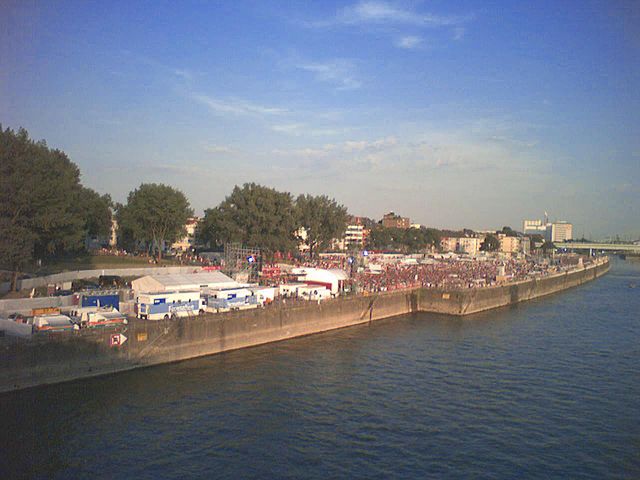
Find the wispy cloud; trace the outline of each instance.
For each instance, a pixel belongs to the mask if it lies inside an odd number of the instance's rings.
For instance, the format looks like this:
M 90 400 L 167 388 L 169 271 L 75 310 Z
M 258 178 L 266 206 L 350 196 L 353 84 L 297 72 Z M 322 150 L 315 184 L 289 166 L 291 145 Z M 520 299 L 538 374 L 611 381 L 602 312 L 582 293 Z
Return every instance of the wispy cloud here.
M 404 36 L 396 40 L 395 44 L 397 47 L 405 49 L 415 49 L 421 47 L 423 41 L 421 37 L 415 36 Z
M 347 127 L 338 128 L 336 127 L 322 127 L 312 126 L 302 123 L 292 123 L 288 124 L 277 124 L 271 126 L 271 130 L 276 132 L 299 137 L 305 136 L 312 137 L 320 137 L 344 135 L 353 130 L 353 128 Z
M 381 1 L 362 1 L 356 4 L 346 7 L 338 11 L 334 18 L 309 24 L 315 27 L 326 27 L 344 25 L 385 24 L 408 25 L 424 27 L 433 27 L 452 26 L 462 23 L 468 19 L 468 17 L 453 16 L 446 16 L 429 13 L 420 12 L 399 6 L 392 3 Z
M 276 132 L 294 135 L 300 135 L 305 125 L 298 123 L 293 123 L 291 124 L 285 124 L 271 125 L 271 129 Z
M 203 150 L 208 153 L 215 154 L 230 154 L 237 153 L 235 149 L 229 146 L 224 145 L 208 144 L 203 145 Z
M 462 40 L 466 32 L 466 28 L 462 26 L 458 26 L 453 29 L 453 39 L 457 41 Z
M 168 76 L 177 78 L 185 82 L 185 83 L 190 82 L 194 79 L 195 75 L 192 70 L 185 68 L 179 68 L 169 65 L 168 65 L 153 58 L 124 49 L 120 53 L 126 58 L 134 59 L 139 65 L 151 67 L 155 70 L 163 73 Z M 117 74 L 118 72 L 111 71 L 112 74 Z
M 338 90 L 351 90 L 361 88 L 362 82 L 356 78 L 355 71 L 355 66 L 352 61 L 344 59 L 336 59 L 328 62 L 310 62 L 298 64 L 297 67 L 302 70 L 309 72 L 314 73 L 317 80 L 330 83 L 336 85 Z
M 311 159 L 338 155 L 341 154 L 355 154 L 365 152 L 372 152 L 385 150 L 393 147 L 397 145 L 397 141 L 396 137 L 390 136 L 371 141 L 361 140 L 350 140 L 339 143 L 331 143 L 318 147 L 311 147 L 295 149 L 275 149 L 271 153 L 284 156 L 291 156 Z
M 193 73 L 190 71 L 186 69 L 174 69 L 172 70 L 174 75 L 183 79 L 186 81 L 191 81 L 193 78 Z
M 206 95 L 200 94 L 193 94 L 193 99 L 206 106 L 214 112 L 218 114 L 249 115 L 257 116 L 278 115 L 286 114 L 288 111 L 282 108 L 265 106 L 252 103 L 245 100 L 236 98 L 230 99 L 221 99 Z

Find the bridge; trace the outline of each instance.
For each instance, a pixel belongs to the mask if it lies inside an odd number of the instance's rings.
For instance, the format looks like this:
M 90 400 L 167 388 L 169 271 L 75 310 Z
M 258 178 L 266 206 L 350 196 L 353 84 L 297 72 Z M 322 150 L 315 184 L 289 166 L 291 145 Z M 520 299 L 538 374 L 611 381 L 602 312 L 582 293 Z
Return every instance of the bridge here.
M 602 243 L 572 242 L 554 242 L 555 247 L 559 249 L 576 250 L 589 250 L 613 252 L 619 253 L 640 254 L 640 245 L 634 244 L 624 244 Z

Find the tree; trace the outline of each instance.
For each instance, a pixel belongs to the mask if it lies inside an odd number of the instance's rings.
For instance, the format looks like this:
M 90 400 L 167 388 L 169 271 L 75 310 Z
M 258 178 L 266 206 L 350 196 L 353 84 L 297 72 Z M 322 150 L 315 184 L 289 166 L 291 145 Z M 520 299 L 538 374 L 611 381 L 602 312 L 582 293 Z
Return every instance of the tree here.
M 12 290 L 16 285 L 18 271 L 37 258 L 43 258 L 80 249 L 84 238 L 84 219 L 79 210 L 81 186 L 79 180 L 79 169 L 62 151 L 49 149 L 44 141 L 36 142 L 30 139 L 26 130 L 21 129 L 16 133 L 10 129 L 3 130 L 0 125 L 0 224 L 1 228 L 0 243 L 0 264 L 12 271 Z
M 510 226 L 503 226 L 502 231 L 499 233 L 502 233 L 509 237 L 516 237 L 518 236 L 517 232 L 513 230 Z
M 500 242 L 498 238 L 493 235 L 487 235 L 481 245 L 480 248 L 481 251 L 493 252 L 498 250 L 500 247 Z
M 306 239 L 299 238 L 299 240 L 304 240 L 309 247 L 309 253 L 312 257 L 318 250 L 322 250 L 328 248 L 332 240 L 343 235 L 347 225 L 347 208 L 338 204 L 334 199 L 330 199 L 326 196 L 312 196 L 307 194 L 301 195 L 296 199 L 295 208 L 297 225 L 304 228 L 306 232 Z
M 290 193 L 283 192 L 253 183 L 246 183 L 241 187 L 235 186 L 232 192 L 221 204 L 214 208 L 206 210 L 204 218 L 199 226 L 197 236 L 200 242 L 207 244 L 213 247 L 220 247 L 229 242 L 237 242 L 253 247 L 259 247 L 268 255 L 278 251 L 291 251 L 295 246 L 294 232 L 296 228 L 294 204 Z
M 379 225 L 372 229 L 367 240 L 367 248 L 372 249 L 386 249 L 401 250 L 409 252 L 416 252 L 432 246 L 438 245 L 440 241 L 441 232 L 435 229 L 422 227 L 418 229 L 414 228 L 405 229 L 393 228 L 387 228 Z
M 394 242 L 393 235 L 391 229 L 378 225 L 370 231 L 370 233 L 367 239 L 366 245 L 368 249 L 376 250 L 380 250 L 389 249 L 393 248 Z
M 548 253 L 548 251 L 555 249 L 555 246 L 553 242 L 548 240 L 546 240 L 542 246 L 541 248 L 542 248 L 544 254 Z
M 153 184 L 141 184 L 139 188 L 129 193 L 126 205 L 119 205 L 117 211 L 117 219 L 120 229 L 137 242 L 142 242 L 151 250 L 155 250 L 159 259 L 162 255 L 162 249 L 166 242 L 174 242 L 184 231 L 184 227 L 188 219 L 193 213 L 188 201 L 182 192 L 167 185 Z
M 82 211 L 84 218 L 84 228 L 88 236 L 106 236 L 110 234 L 112 226 L 112 216 L 111 209 L 113 205 L 111 198 L 108 194 L 101 195 L 89 188 L 83 187 L 80 192 L 80 201 L 79 205 Z

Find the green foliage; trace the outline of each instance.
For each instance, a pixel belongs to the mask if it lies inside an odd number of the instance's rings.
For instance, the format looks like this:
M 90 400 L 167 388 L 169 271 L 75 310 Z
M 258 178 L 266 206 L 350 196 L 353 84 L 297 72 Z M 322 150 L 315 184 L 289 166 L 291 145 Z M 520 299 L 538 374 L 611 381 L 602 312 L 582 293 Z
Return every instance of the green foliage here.
M 499 250 L 500 246 L 500 241 L 496 236 L 492 235 L 487 235 L 481 245 L 480 248 L 481 251 L 492 252 Z
M 119 229 L 126 242 L 145 244 L 151 250 L 155 250 L 160 258 L 162 253 L 162 248 L 165 242 L 174 242 L 184 231 L 184 226 L 189 217 L 193 215 L 193 211 L 190 207 L 188 201 L 183 193 L 169 186 L 161 184 L 141 184 L 139 188 L 129 193 L 126 205 L 117 205 L 117 218 Z
M 306 231 L 306 239 L 300 237 L 299 240 L 304 240 L 309 247 L 309 252 L 312 257 L 319 250 L 327 249 L 334 238 L 342 237 L 346 229 L 348 216 L 346 207 L 338 204 L 334 199 L 330 199 L 326 196 L 312 196 L 307 194 L 301 195 L 296 199 L 295 206 L 296 219 L 298 227 L 303 227 Z
M 374 250 L 398 250 L 406 252 L 418 252 L 428 248 L 437 246 L 440 242 L 441 234 L 438 230 L 431 228 L 411 228 L 407 229 L 387 228 L 380 225 L 371 230 L 370 234 L 367 240 L 367 248 Z
M 85 219 L 80 210 L 82 188 L 79 181 L 79 170 L 62 151 L 49 149 L 44 141 L 36 142 L 30 139 L 26 130 L 21 129 L 16 133 L 9 129 L 3 130 L 0 125 L 0 224 L 2 228 L 0 238 L 0 263 L 15 272 L 34 259 L 78 250 L 83 246 Z
M 542 248 L 543 252 L 546 253 L 556 248 L 553 242 L 546 240 L 548 241 L 545 241 L 541 248 Z
M 89 188 L 83 187 L 80 192 L 80 200 L 79 205 L 82 211 L 84 218 L 84 228 L 87 234 L 91 236 L 106 236 L 110 234 L 112 225 L 112 216 L 111 209 L 113 205 L 111 198 L 108 194 L 101 195 Z
M 277 251 L 291 251 L 295 246 L 294 231 L 296 227 L 294 204 L 292 200 L 291 194 L 266 187 L 253 183 L 247 183 L 241 187 L 235 186 L 232 192 L 218 207 L 206 210 L 204 218 L 199 226 L 197 236 L 200 242 L 219 248 L 228 242 L 239 242 L 245 245 L 260 248 L 268 255 Z
M 516 237 L 518 236 L 517 232 L 512 229 L 512 228 L 508 226 L 505 226 L 501 229 L 503 230 L 499 233 L 502 233 L 509 237 Z

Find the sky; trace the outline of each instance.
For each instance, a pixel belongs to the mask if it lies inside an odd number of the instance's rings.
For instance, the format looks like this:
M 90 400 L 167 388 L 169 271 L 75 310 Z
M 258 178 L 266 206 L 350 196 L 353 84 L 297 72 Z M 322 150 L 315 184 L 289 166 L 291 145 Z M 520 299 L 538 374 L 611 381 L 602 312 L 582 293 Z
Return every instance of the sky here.
M 255 182 L 293 193 L 326 194 L 346 206 L 350 213 L 379 219 L 389 210 L 411 218 L 413 222 L 439 228 L 522 228 L 522 220 L 541 218 L 547 210 L 551 219 L 572 221 L 575 235 L 596 239 L 613 235 L 640 238 L 640 4 L 636 2 L 549 1 L 523 2 L 501 1 L 348 1 L 344 2 L 238 1 L 169 2 L 117 1 L 43 2 L 0 0 L 0 124 L 5 128 L 25 127 L 33 138 L 65 151 L 81 170 L 83 184 L 120 201 L 143 182 L 162 182 L 183 190 L 198 214 L 219 204 L 238 183 Z

